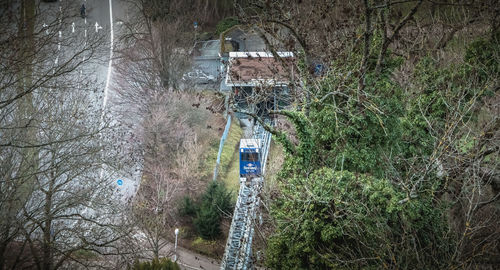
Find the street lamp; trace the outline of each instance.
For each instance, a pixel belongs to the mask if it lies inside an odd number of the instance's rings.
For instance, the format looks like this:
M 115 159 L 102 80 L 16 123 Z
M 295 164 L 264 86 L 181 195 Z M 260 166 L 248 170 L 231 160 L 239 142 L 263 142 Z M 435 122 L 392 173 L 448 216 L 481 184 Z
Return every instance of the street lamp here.
M 177 260 L 177 251 L 176 253 L 177 246 L 177 242 L 179 230 L 177 227 L 174 232 L 175 234 L 175 238 L 174 253 L 174 262 L 178 261 Z

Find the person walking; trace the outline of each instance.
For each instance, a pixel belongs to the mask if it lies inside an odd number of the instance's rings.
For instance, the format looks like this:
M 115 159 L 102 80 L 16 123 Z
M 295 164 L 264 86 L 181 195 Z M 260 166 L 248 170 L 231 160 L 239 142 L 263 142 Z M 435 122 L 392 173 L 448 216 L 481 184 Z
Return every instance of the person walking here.
M 84 4 L 83 3 L 80 9 L 80 13 L 82 18 L 85 18 L 86 12 L 86 8 Z

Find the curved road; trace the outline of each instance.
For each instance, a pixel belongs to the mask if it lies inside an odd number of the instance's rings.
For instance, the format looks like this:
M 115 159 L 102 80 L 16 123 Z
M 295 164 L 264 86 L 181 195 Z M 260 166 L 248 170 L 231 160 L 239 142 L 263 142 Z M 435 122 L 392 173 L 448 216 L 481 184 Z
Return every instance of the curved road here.
M 86 7 L 86 19 L 78 17 L 63 29 L 61 35 L 77 34 L 83 37 L 87 34 L 84 30 L 91 31 L 95 31 L 109 37 L 103 45 L 107 52 L 103 57 L 99 63 L 89 67 L 83 67 L 86 69 L 94 70 L 99 85 L 102 85 L 102 92 L 98 94 L 96 98 L 104 112 L 111 113 L 111 118 L 117 118 L 117 116 L 113 116 L 110 107 L 110 100 L 113 96 L 112 84 L 113 80 L 113 54 L 112 47 L 121 23 L 116 23 L 127 17 L 126 8 L 121 0 L 80 0 Z M 111 176 L 110 184 L 119 191 L 119 196 L 124 202 L 135 195 L 141 176 L 142 165 L 139 159 L 134 166 L 127 167 L 120 171 L 112 173 L 108 170 L 104 169 L 101 175 Z M 219 269 L 219 261 L 193 252 L 179 246 L 177 248 L 178 262 L 182 269 L 207 269 L 214 270 Z M 54 3 L 42 3 L 41 9 L 59 9 L 60 6 L 71 2 L 63 3 L 70 0 L 60 0 Z M 172 254 L 174 245 L 170 244 L 165 247 L 165 254 Z M 79 12 L 80 4 L 74 3 L 75 13 Z M 121 137 L 126 143 L 127 137 Z M 127 133 L 127 131 L 120 131 L 120 133 Z M 61 48 L 68 50 L 72 48 Z M 81 44 L 75 44 L 76 47 Z

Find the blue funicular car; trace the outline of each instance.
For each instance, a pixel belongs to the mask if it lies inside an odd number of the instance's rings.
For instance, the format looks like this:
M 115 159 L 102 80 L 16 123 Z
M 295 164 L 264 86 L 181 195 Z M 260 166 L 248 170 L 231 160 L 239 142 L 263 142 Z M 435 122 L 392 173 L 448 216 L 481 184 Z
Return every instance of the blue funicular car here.
M 260 153 L 261 155 L 260 144 L 260 139 L 240 139 L 240 151 L 239 149 L 240 156 L 240 177 L 254 176 L 261 176 L 261 160 Z

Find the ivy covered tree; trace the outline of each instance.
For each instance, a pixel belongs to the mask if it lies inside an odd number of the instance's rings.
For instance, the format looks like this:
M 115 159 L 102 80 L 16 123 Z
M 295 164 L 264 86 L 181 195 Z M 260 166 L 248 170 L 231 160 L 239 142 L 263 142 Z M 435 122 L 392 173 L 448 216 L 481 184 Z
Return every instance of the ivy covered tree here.
M 499 35 L 498 4 L 493 1 L 372 1 L 278 1 L 252 0 L 248 8 L 242 9 L 240 21 L 254 26 L 273 52 L 276 48 L 294 51 L 298 61 L 296 76 L 300 78 L 300 85 L 291 85 L 294 101 L 286 111 L 270 111 L 288 120 L 293 127 L 266 127 L 283 146 L 285 159 L 278 177 L 278 187 L 269 193 L 270 217 L 275 231 L 263 237 L 267 241 L 265 262 L 272 269 L 411 269 L 478 268 L 498 264 L 499 184 L 498 176 L 499 132 Z M 318 64 L 323 67 L 321 72 L 315 72 Z
M 286 147 L 287 157 L 280 175 L 282 182 L 279 188 L 282 194 L 274 204 L 271 213 L 276 220 L 276 232 L 268 242 L 268 265 L 277 269 L 319 269 L 394 266 L 409 268 L 424 260 L 430 268 L 443 268 L 443 261 L 436 258 L 450 257 L 452 242 L 447 235 L 448 229 L 441 204 L 433 202 L 432 193 L 422 188 L 418 198 L 405 202 L 411 195 L 397 184 L 404 184 L 398 177 L 406 177 L 409 173 L 404 164 L 397 164 L 396 160 L 410 159 L 423 154 L 418 143 L 406 140 L 405 133 L 410 131 L 404 129 L 405 107 L 402 90 L 384 74 L 376 79 L 374 74 L 368 75 L 364 92 L 357 92 L 357 79 L 346 76 L 350 69 L 356 68 L 356 64 L 349 66 L 345 65 L 332 66 L 334 72 L 320 83 L 319 91 L 309 106 L 309 117 L 301 112 L 282 112 L 294 123 L 299 143 L 291 147 Z M 292 145 L 286 136 L 281 136 L 278 140 L 285 141 L 285 145 Z M 334 90 L 341 84 L 345 86 L 342 92 Z
M 357 269 L 361 268 L 442 269 L 459 265 L 472 265 L 471 256 L 489 260 L 495 251 L 495 242 L 499 235 L 491 232 L 497 219 L 481 219 L 486 210 L 498 213 L 494 206 L 498 193 L 493 175 L 498 166 L 494 161 L 498 156 L 498 144 L 493 141 L 498 137 L 498 117 L 484 115 L 494 110 L 491 103 L 498 88 L 498 71 L 485 54 L 492 54 L 498 59 L 498 46 L 492 45 L 492 40 L 473 43 L 467 50 L 464 63 L 448 66 L 440 66 L 430 58 L 423 58 L 416 66 L 411 87 L 401 85 L 390 76 L 402 62 L 398 58 L 386 57 L 384 67 L 379 75 L 370 65 L 364 79 L 364 89 L 360 91 L 358 78 L 354 75 L 360 68 L 360 55 L 353 54 L 347 62 L 333 63 L 329 74 L 307 89 L 311 94 L 311 102 L 300 111 L 274 111 L 284 116 L 295 126 L 295 138 L 281 131 L 267 127 L 283 145 L 286 157 L 279 179 L 280 194 L 272 203 L 271 213 L 276 225 L 275 231 L 268 241 L 266 262 L 272 269 Z M 493 46 L 491 50 L 477 55 L 478 47 Z M 485 190 L 482 194 L 473 187 Z M 487 233 L 491 239 L 481 238 Z M 467 135 L 473 132 L 477 137 Z

